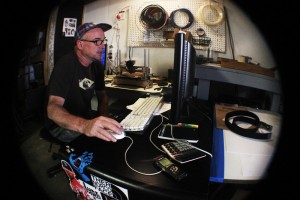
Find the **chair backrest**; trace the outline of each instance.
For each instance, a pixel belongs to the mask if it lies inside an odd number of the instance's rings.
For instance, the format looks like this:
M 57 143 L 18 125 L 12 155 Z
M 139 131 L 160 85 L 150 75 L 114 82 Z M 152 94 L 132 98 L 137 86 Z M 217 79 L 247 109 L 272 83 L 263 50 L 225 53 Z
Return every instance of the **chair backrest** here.
M 65 144 L 65 143 L 59 140 L 52 135 L 49 130 L 50 125 L 48 120 L 47 119 L 47 113 L 48 95 L 48 87 L 46 87 L 45 92 L 44 100 L 43 121 L 44 126 L 41 128 L 40 133 L 40 137 L 45 140 L 49 142 L 50 144 L 49 149 L 48 147 L 48 152 L 51 152 L 53 143 L 54 144 L 57 144 L 61 146 Z
M 48 150 L 49 153 L 50 151 L 51 153 L 52 149 L 53 144 L 57 144 L 61 146 L 62 146 L 66 143 L 59 140 L 53 136 L 52 135 L 46 127 L 45 126 L 41 128 L 40 133 L 40 137 L 45 140 L 49 142 L 50 144 Z

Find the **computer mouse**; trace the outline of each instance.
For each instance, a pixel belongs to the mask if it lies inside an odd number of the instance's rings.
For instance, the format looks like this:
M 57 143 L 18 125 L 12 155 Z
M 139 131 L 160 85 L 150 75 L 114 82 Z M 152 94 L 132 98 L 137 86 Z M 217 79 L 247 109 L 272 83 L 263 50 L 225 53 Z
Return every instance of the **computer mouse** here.
M 111 133 L 113 137 L 114 136 L 117 140 L 122 139 L 126 136 L 125 132 L 121 126 L 121 134 Z

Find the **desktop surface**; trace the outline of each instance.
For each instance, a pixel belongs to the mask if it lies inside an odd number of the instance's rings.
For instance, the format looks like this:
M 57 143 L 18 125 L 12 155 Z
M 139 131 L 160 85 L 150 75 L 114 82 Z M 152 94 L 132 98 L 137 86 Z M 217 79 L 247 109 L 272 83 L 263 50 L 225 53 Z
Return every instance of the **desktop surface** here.
M 158 134 L 161 128 L 157 128 L 163 119 L 161 116 L 155 116 L 146 129 L 143 134 L 137 134 L 129 132 L 125 134 L 131 138 L 126 137 L 114 143 L 110 142 L 106 142 L 100 139 L 87 137 L 83 135 L 72 142 L 67 146 L 66 151 L 62 150 L 61 153 L 63 158 L 69 161 L 76 158 L 81 157 L 80 161 L 77 165 L 84 163 L 83 162 L 81 155 L 89 155 L 89 160 L 84 168 L 78 167 L 77 174 L 77 178 L 83 180 L 86 185 L 94 185 L 95 178 L 91 179 L 91 177 L 96 177 L 109 183 L 120 188 L 128 199 L 191 199 L 208 199 L 210 168 L 211 158 L 209 156 L 187 163 L 178 165 L 187 172 L 188 176 L 180 181 L 176 180 L 162 172 L 154 175 L 149 175 L 160 171 L 155 167 L 153 159 L 162 154 L 151 142 L 149 137 L 155 145 L 160 148 L 161 144 L 167 143 L 170 140 L 159 139 Z M 212 137 L 212 131 L 210 123 L 205 121 L 201 121 L 199 136 L 199 141 L 195 146 L 209 152 L 211 151 Z M 133 171 L 126 163 L 125 156 L 128 164 L 134 169 Z M 147 175 L 139 173 L 134 170 L 147 174 Z M 166 119 L 163 123 L 167 123 Z
M 235 183 L 243 184 L 248 183 L 257 183 L 265 178 L 265 172 L 272 158 L 275 151 L 280 134 L 281 120 L 281 115 L 277 113 L 269 111 L 250 108 L 250 107 L 215 104 L 215 124 L 213 128 L 213 148 L 214 156 L 212 160 L 211 176 L 210 180 L 214 182 Z M 242 136 L 228 129 L 223 120 L 227 112 L 234 111 L 250 111 L 258 117 L 261 121 L 266 123 L 273 128 L 266 130 L 260 127 L 258 131 L 260 133 L 270 133 L 271 137 L 267 139 L 260 139 Z

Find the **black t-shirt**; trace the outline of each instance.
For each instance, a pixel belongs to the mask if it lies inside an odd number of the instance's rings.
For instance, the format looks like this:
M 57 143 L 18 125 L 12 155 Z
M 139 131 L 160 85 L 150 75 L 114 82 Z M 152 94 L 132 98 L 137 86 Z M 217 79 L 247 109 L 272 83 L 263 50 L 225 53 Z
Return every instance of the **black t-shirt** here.
M 87 67 L 82 66 L 78 60 L 74 50 L 61 58 L 55 65 L 52 72 L 48 85 L 48 91 L 49 95 L 59 96 L 65 99 L 64 106 L 69 113 L 86 118 L 91 118 L 92 109 L 91 108 L 91 100 L 95 94 L 95 90 L 99 91 L 104 90 L 105 86 L 104 79 L 104 68 L 100 62 L 96 61 L 92 63 Z

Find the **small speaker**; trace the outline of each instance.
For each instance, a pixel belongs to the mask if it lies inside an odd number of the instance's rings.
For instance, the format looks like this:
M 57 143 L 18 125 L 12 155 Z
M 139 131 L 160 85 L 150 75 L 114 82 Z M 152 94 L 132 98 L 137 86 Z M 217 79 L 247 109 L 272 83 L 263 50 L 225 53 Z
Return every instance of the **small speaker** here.
M 165 102 L 171 102 L 172 98 L 172 87 L 162 87 L 162 92 L 164 99 Z
M 174 74 L 173 69 L 168 69 L 168 75 L 167 80 L 172 83 L 172 81 L 174 80 L 174 76 L 173 72 Z

